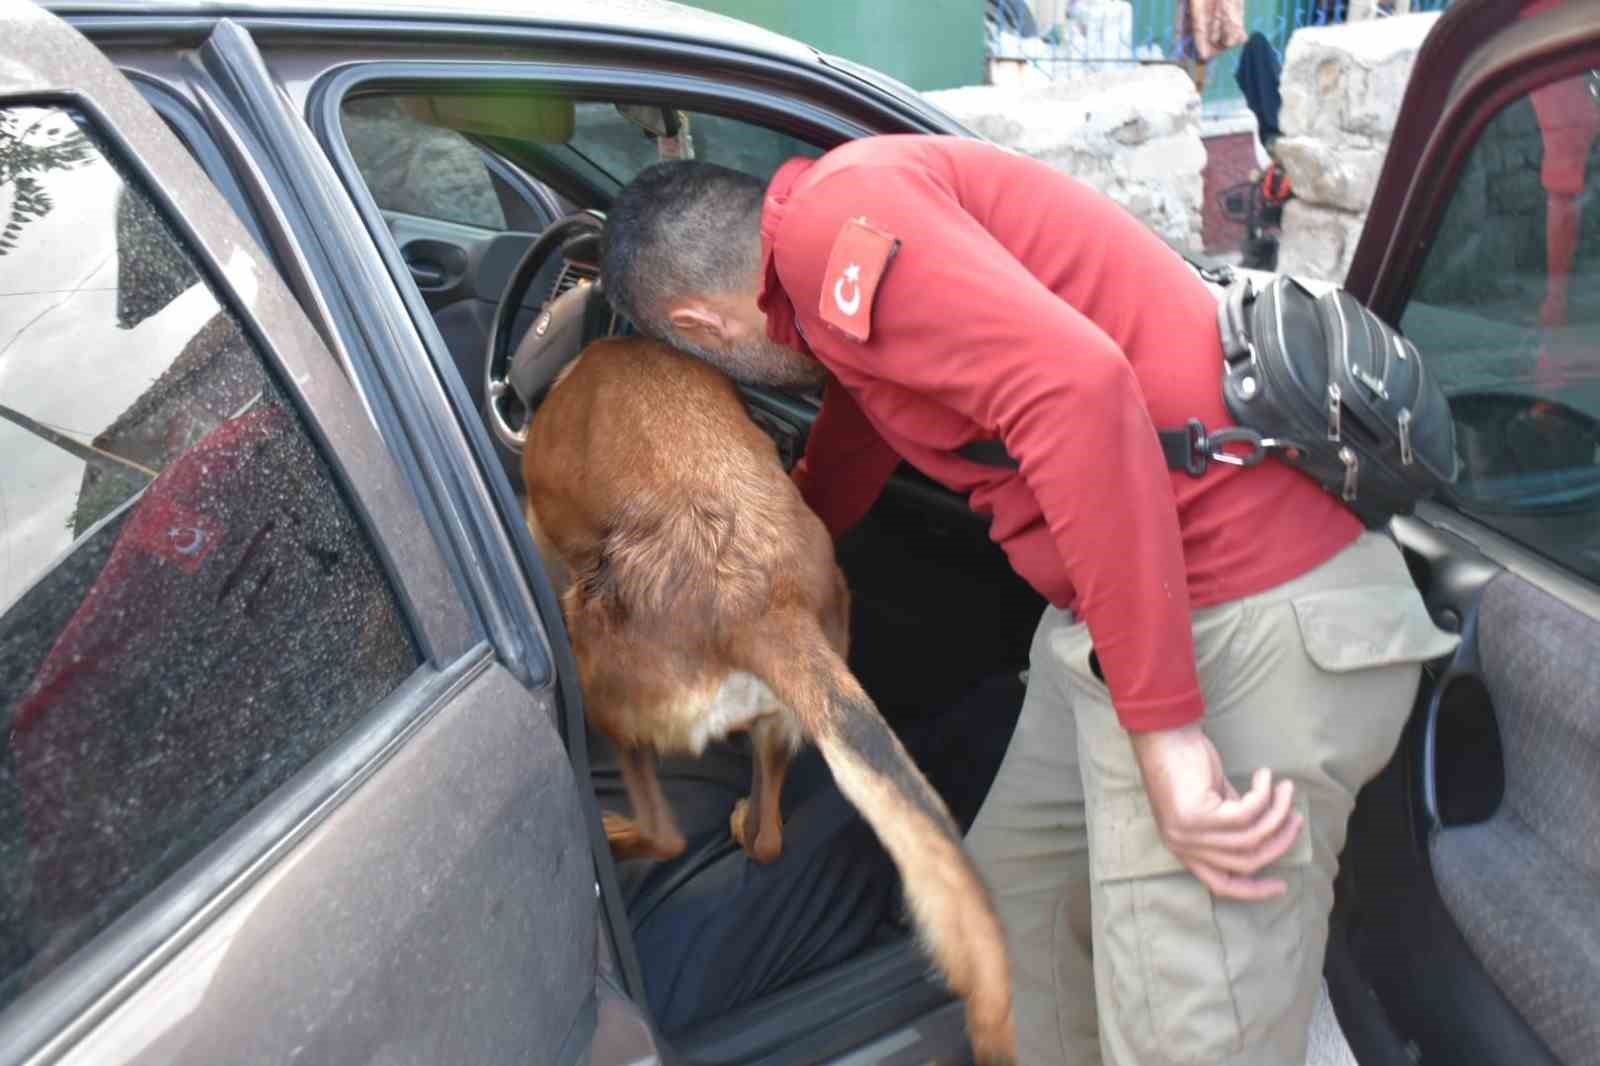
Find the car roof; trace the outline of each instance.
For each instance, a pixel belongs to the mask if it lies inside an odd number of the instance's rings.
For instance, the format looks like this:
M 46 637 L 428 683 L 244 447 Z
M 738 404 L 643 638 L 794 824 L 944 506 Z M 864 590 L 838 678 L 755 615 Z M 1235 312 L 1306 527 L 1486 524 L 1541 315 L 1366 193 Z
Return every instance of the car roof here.
M 716 43 L 793 60 L 816 62 L 817 52 L 798 41 L 734 18 L 664 0 L 454 0 L 448 3 L 437 0 L 42 0 L 42 6 L 61 16 L 98 15 L 307 18 L 321 19 L 374 18 L 460 22 L 495 22 L 583 29 L 626 30 L 647 35 Z

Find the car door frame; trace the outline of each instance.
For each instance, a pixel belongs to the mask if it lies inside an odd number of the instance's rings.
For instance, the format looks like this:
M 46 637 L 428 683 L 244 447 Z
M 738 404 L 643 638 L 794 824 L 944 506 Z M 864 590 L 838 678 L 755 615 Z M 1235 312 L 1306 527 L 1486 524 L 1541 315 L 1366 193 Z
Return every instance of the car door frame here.
M 411 59 L 375 57 L 320 70 L 314 62 L 285 68 L 277 56 L 268 54 L 284 83 L 299 87 L 305 113 L 381 257 L 436 367 L 454 366 L 419 291 L 401 282 L 409 277 L 399 246 L 359 174 L 340 131 L 340 103 L 349 94 L 378 84 L 452 86 L 512 80 L 543 88 L 595 92 L 609 99 L 650 100 L 666 93 L 685 106 L 731 115 L 828 145 L 873 130 L 860 119 L 863 97 L 876 100 L 875 94 L 833 74 L 789 66 L 771 58 L 737 53 L 702 45 L 668 44 L 627 34 L 587 35 L 575 51 L 566 32 L 533 26 L 521 32 L 497 25 L 493 32 L 499 57 Z M 638 966 L 625 910 L 611 870 L 602 862 L 601 893 L 626 974 Z M 751 404 L 803 433 L 815 413 L 815 407 L 769 390 L 745 389 Z M 466 392 L 461 382 L 448 382 L 462 428 L 493 457 L 499 455 L 476 408 L 455 396 Z M 566 705 L 574 719 L 567 736 L 581 780 L 589 763 L 575 685 Z M 884 127 L 902 129 L 909 111 L 903 104 L 879 102 L 869 111 Z M 514 543 L 534 561 L 538 556 L 519 512 L 507 507 Z M 525 45 L 532 54 L 560 54 L 561 62 L 502 58 L 513 40 Z M 549 614 L 552 639 L 563 657 L 569 653 L 559 612 Z M 921 1039 L 937 1041 L 949 1018 L 923 1019 Z M 927 115 L 921 128 L 935 132 L 955 132 L 937 116 Z M 509 486 L 491 478 L 493 491 L 510 499 Z M 963 516 L 972 515 L 963 499 L 948 497 Z M 820 101 L 849 100 L 850 107 L 829 108 Z M 382 48 L 367 37 L 368 48 L 375 52 Z
M 1489 978 L 1449 918 L 1432 875 L 1428 843 L 1440 824 L 1432 767 L 1442 685 L 1454 665 L 1431 663 L 1396 760 L 1364 790 L 1351 822 L 1326 962 L 1330 993 L 1341 1022 L 1364 1063 L 1408 1066 L 1420 1044 L 1487 1063 L 1555 1064 L 1550 1050 Z M 1459 0 L 1443 15 L 1422 46 L 1400 104 L 1399 117 L 1344 286 L 1397 326 L 1462 171 L 1484 128 L 1504 107 L 1541 83 L 1600 65 L 1600 35 L 1593 29 L 1600 4 L 1581 0 L 1518 22 L 1529 1 Z M 1471 662 L 1476 594 L 1497 574 L 1511 573 L 1594 618 L 1600 618 L 1600 588 L 1447 502 L 1427 501 L 1390 524 L 1440 626 L 1467 634 L 1463 663 Z M 1384 876 L 1408 901 L 1391 900 L 1413 930 L 1389 928 L 1376 907 L 1362 914 L 1358 886 Z M 1345 936 L 1364 925 L 1366 937 L 1388 943 L 1391 954 L 1406 956 L 1380 971 L 1368 968 Z
M 385 406 L 352 383 L 349 360 L 334 357 L 259 242 L 264 228 L 246 225 L 150 101 L 89 42 L 53 15 L 26 3 L 6 17 L 17 33 L 0 47 L 8 61 L 0 81 L 0 103 L 52 103 L 81 111 L 190 250 L 224 306 L 232 312 L 297 412 L 381 565 L 418 653 L 419 668 L 393 692 L 363 713 L 349 732 L 0 1014 L 0 1058 L 42 1062 L 71 1053 L 76 1042 L 133 1002 L 229 908 L 265 884 L 276 864 L 339 821 L 342 810 L 377 799 L 362 787 L 397 761 L 427 768 L 429 760 L 414 738 L 444 721 L 467 722 L 490 691 L 525 727 L 542 722 L 557 744 L 554 673 L 548 654 L 525 654 L 519 679 L 489 641 L 461 586 L 455 542 L 439 540 L 401 462 L 414 454 L 407 438 L 384 440 Z M 612 1037 L 619 1031 L 616 998 L 598 987 L 589 1002 L 589 1033 L 598 1014 L 612 1014 Z M 508 686 L 527 695 L 528 719 L 504 700 Z M 635 1037 L 613 1045 L 630 1055 L 654 1046 Z M 567 1034 L 574 1057 L 588 1045 L 579 1026 Z M 578 909 L 597 910 L 593 896 L 584 890 L 576 895 Z M 577 838 L 590 856 L 589 836 L 580 828 Z M 621 1029 L 638 1013 L 622 1010 Z M 567 792 L 583 795 L 568 778 Z

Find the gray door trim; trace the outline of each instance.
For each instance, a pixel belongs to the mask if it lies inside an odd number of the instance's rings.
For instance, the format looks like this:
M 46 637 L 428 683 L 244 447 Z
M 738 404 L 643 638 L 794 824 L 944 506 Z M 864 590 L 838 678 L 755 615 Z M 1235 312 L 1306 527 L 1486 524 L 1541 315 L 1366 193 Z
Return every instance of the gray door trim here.
M 1417 506 L 1415 515 L 1394 518 L 1391 528 L 1398 542 L 1425 558 L 1434 557 L 1447 550 L 1460 550 L 1440 541 L 1441 536 L 1452 538 L 1494 563 L 1587 615 L 1600 621 L 1600 588 L 1543 557 L 1529 548 L 1477 521 L 1467 514 L 1431 501 L 1423 501 Z

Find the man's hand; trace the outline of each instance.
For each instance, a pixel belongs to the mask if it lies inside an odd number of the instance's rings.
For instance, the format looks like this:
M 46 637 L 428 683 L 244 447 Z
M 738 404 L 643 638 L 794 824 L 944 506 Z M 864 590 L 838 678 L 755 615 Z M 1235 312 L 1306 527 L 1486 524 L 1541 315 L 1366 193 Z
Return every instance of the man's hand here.
M 1132 735 L 1133 747 L 1160 832 L 1169 849 L 1216 895 L 1241 900 L 1261 900 L 1284 893 L 1287 886 L 1281 879 L 1262 880 L 1251 876 L 1283 855 L 1293 843 L 1304 819 L 1292 810 L 1293 783 L 1284 779 L 1274 786 L 1269 769 L 1256 770 L 1249 792 L 1241 797 L 1226 779 L 1218 750 L 1196 723 L 1180 728 Z

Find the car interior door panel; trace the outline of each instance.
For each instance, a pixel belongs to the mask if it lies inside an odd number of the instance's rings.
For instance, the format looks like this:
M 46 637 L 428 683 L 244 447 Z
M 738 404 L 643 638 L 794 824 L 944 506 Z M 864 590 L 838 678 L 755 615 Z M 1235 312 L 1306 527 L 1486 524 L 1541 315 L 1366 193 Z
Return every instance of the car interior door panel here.
M 1461 747 L 1450 724 L 1459 713 L 1477 751 L 1500 754 L 1500 767 L 1475 760 L 1488 796 L 1475 801 L 1457 769 L 1446 782 L 1433 779 L 1441 823 L 1431 842 L 1430 857 L 1444 903 L 1486 970 L 1562 1062 L 1582 1062 L 1600 1042 L 1600 1006 L 1592 984 L 1600 966 L 1600 713 L 1600 661 L 1592 652 L 1600 643 L 1600 622 L 1510 573 L 1501 573 L 1483 589 L 1471 621 L 1472 659 L 1455 665 L 1440 683 L 1434 720 L 1434 769 Z
M 1384 175 L 1374 204 L 1397 204 L 1408 187 L 1406 219 L 1363 234 L 1355 283 L 1389 309 L 1440 379 L 1456 422 L 1462 472 L 1457 486 L 1393 526 L 1436 621 L 1464 637 L 1454 657 L 1427 670 L 1413 722 L 1392 765 L 1362 793 L 1343 860 L 1329 969 L 1341 1015 L 1356 1016 L 1378 1004 L 1385 1034 L 1376 1061 L 1505 1064 L 1600 1064 L 1600 772 L 1600 502 L 1600 308 L 1593 283 L 1600 244 L 1600 198 L 1595 146 L 1600 129 L 1600 81 L 1570 57 L 1548 63 L 1538 42 L 1593 35 L 1593 5 L 1530 0 L 1429 43 L 1471 74 L 1443 95 L 1439 81 L 1407 89 L 1419 129 L 1434 134 L 1428 152 L 1452 145 L 1450 173 L 1403 171 L 1421 142 L 1409 139 Z M 1407 259 L 1394 233 L 1415 241 L 1422 224 L 1432 226 Z M 1485 85 L 1522 87 L 1496 96 L 1468 89 Z

